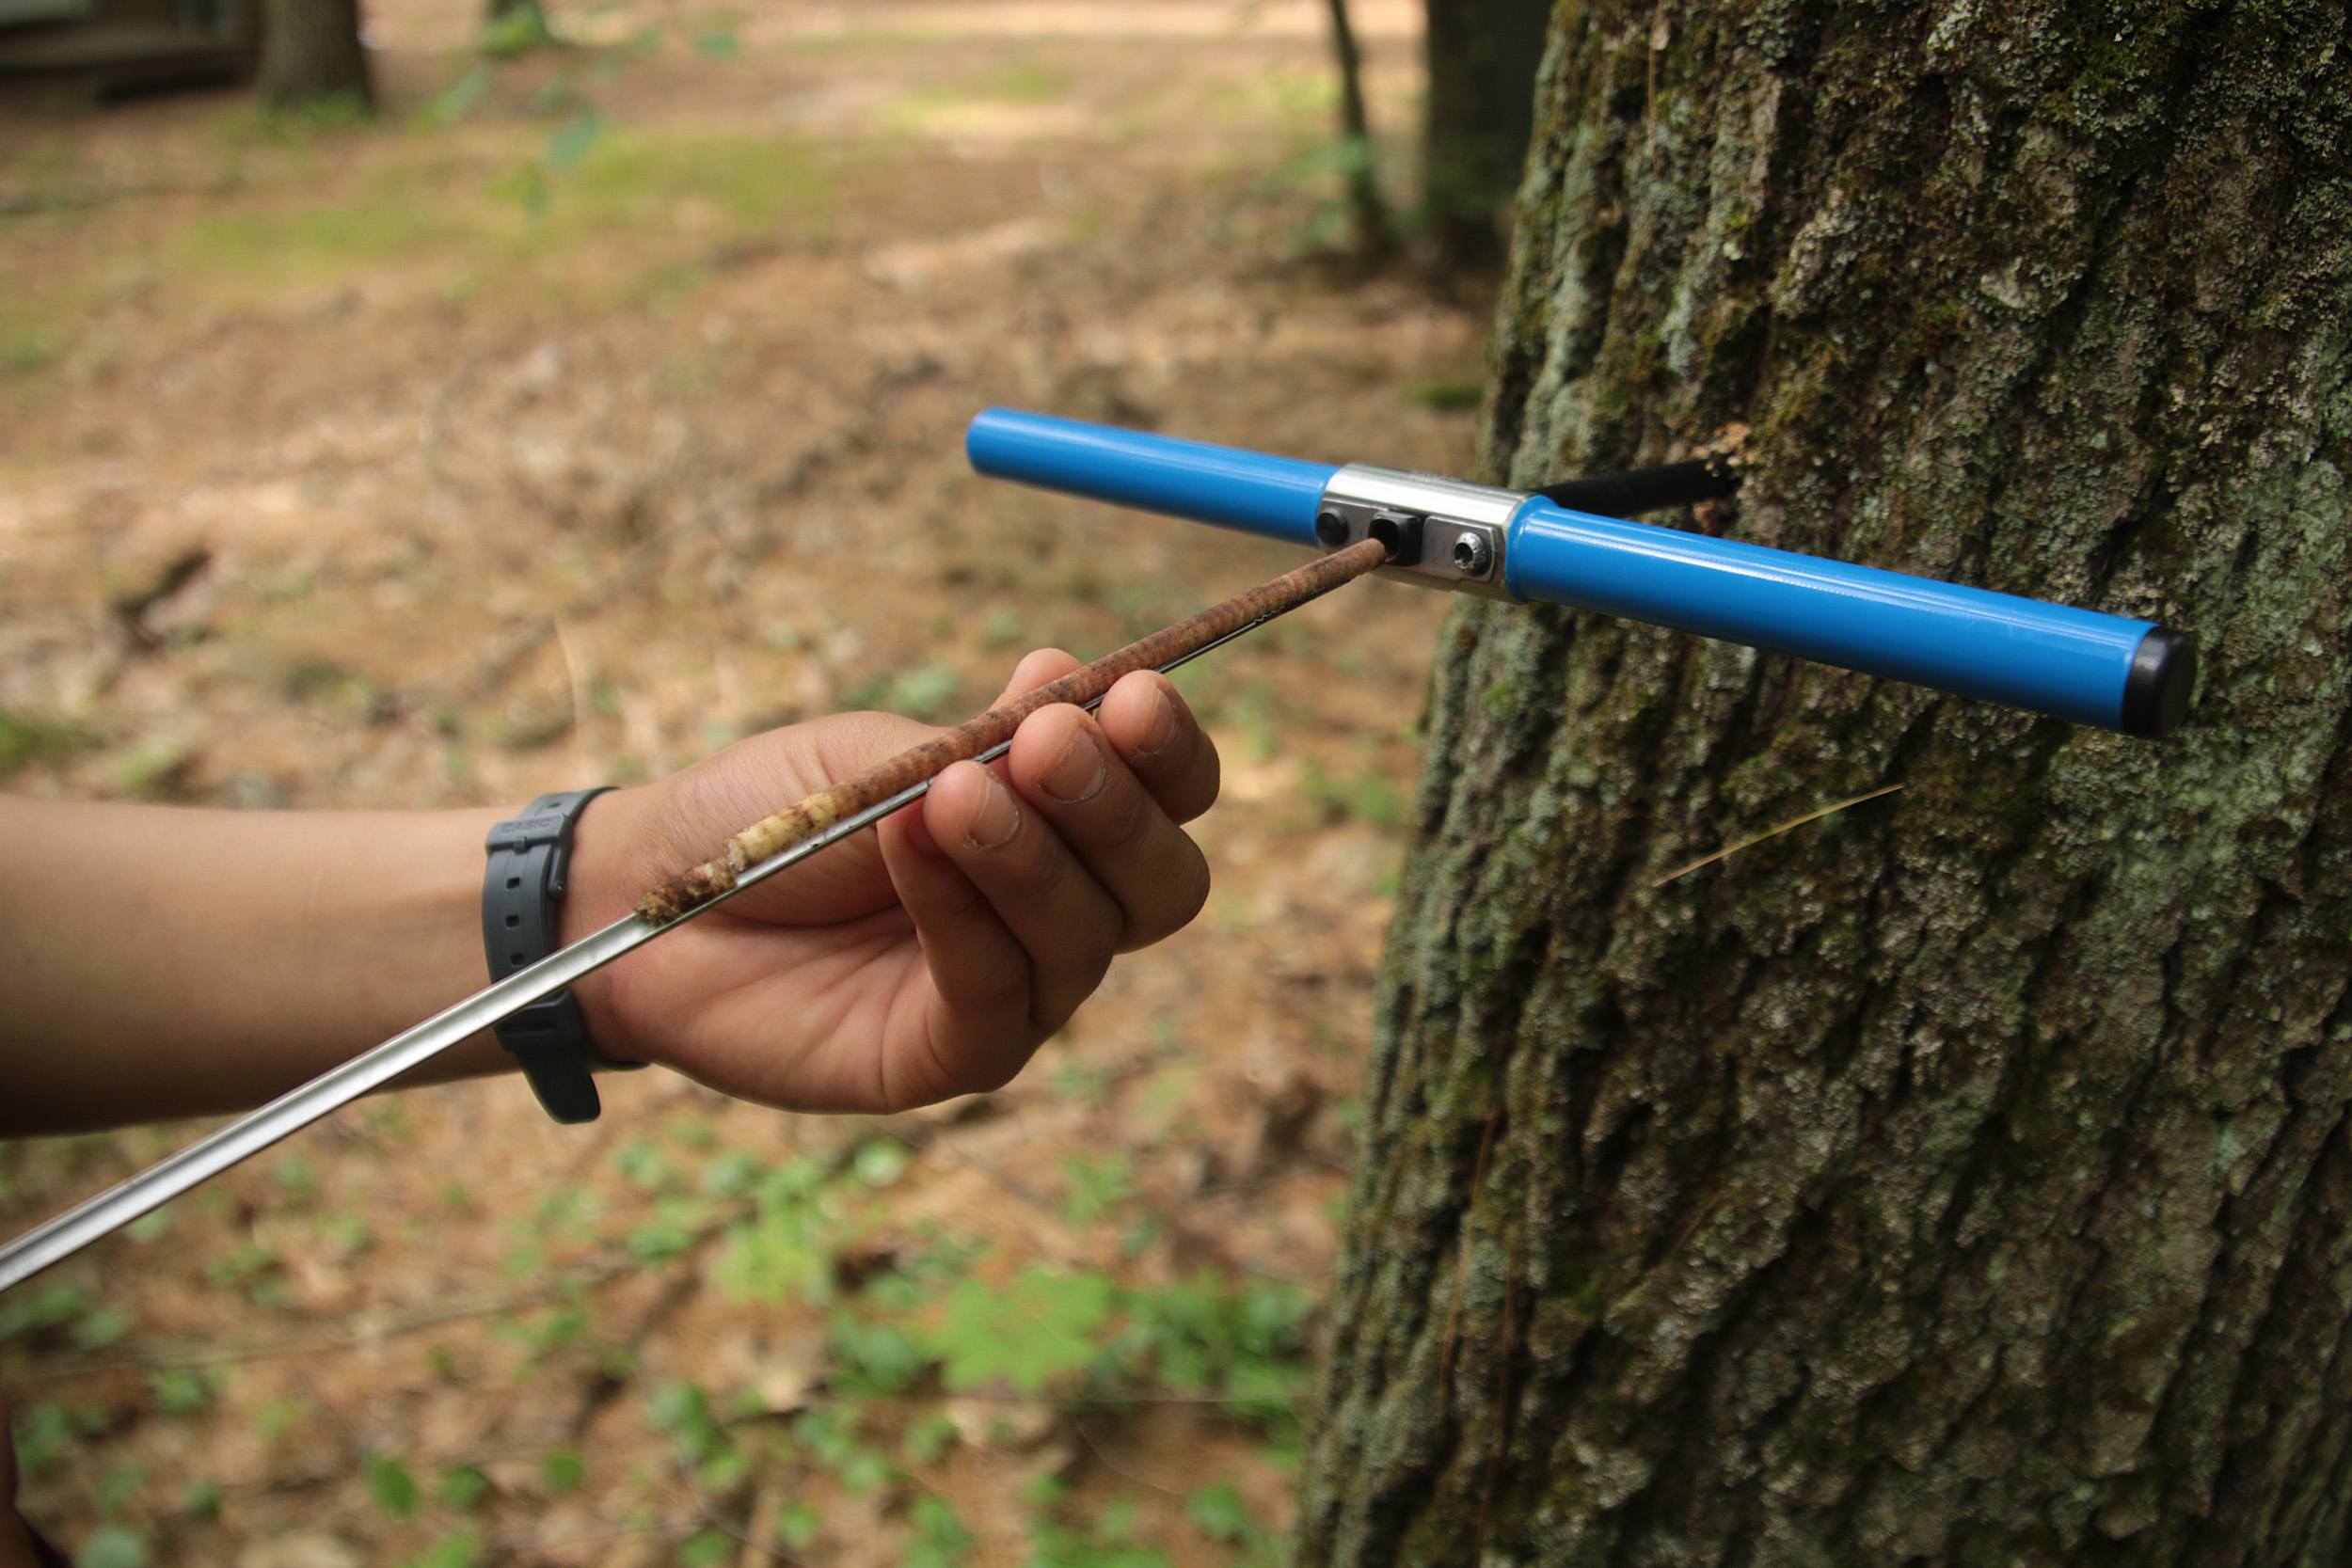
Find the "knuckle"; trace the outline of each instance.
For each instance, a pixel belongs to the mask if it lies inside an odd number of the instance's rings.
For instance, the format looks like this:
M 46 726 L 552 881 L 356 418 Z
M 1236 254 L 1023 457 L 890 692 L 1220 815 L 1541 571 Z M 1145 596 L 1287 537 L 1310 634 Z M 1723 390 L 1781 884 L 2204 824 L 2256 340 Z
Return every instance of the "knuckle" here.
M 1164 880 L 1154 885 L 1147 907 L 1129 911 L 1120 951 L 1133 951 L 1157 942 L 1194 920 L 1205 906 L 1212 885 L 1207 862 L 1188 838 L 1184 845 L 1189 851 Z
M 1106 790 L 1082 829 L 1089 846 L 1112 853 L 1125 852 L 1148 839 L 1154 826 L 1154 805 L 1144 791 L 1132 785 Z

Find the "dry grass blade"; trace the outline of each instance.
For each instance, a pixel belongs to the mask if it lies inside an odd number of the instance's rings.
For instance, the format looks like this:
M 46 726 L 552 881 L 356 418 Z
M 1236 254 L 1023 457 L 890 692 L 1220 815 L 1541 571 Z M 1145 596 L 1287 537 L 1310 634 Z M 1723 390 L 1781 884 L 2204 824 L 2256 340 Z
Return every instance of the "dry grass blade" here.
M 1896 784 L 1827 806 L 1777 826 L 1691 863 L 1657 879 L 1652 885 L 1658 889 L 1682 877 L 1761 842 L 1848 808 L 1901 789 L 1905 784 Z

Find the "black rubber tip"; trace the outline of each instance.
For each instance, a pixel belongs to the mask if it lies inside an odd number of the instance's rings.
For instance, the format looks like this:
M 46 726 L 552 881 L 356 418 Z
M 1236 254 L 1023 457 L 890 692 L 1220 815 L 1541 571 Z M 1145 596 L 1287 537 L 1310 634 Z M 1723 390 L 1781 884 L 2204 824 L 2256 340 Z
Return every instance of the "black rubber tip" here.
M 2197 671 L 2197 647 L 2194 636 L 2158 625 L 2146 634 L 2138 646 L 2125 686 L 2122 706 L 2122 733 L 2151 737 L 2167 736 L 2182 725 L 2189 707 Z

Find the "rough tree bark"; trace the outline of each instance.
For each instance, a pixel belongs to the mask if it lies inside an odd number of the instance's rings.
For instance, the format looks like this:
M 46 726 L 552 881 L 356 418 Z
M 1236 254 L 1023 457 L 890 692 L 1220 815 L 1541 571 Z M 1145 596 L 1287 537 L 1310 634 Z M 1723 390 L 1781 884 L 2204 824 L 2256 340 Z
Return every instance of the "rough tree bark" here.
M 257 92 L 264 105 L 281 110 L 340 102 L 372 113 L 373 100 L 366 60 L 359 40 L 358 0 L 264 0 L 262 48 L 257 71 Z
M 1484 267 L 1502 260 L 1497 219 L 1517 188 L 1533 123 L 1533 94 L 1552 0 L 1426 0 L 1424 39 L 1427 87 L 1422 150 L 1422 204 L 1439 263 L 1449 267 Z
M 2343 4 L 2009 0 L 1570 0 L 1555 22 L 1496 346 L 1486 467 L 1513 483 L 1678 457 L 1734 420 L 1756 427 L 1739 513 L 1706 523 L 1745 538 L 2158 619 L 2199 633 L 2206 668 L 2188 730 L 2151 744 L 1589 616 L 1473 603 L 1450 623 L 1433 676 L 1418 831 L 1386 960 L 1350 1239 L 1329 1311 L 1326 1379 L 1302 1481 L 1299 1560 L 1307 1564 L 2342 1564 L 2352 1501 L 2352 42 Z M 1669 869 L 1772 823 L 1896 781 L 1907 788 L 1659 887 Z

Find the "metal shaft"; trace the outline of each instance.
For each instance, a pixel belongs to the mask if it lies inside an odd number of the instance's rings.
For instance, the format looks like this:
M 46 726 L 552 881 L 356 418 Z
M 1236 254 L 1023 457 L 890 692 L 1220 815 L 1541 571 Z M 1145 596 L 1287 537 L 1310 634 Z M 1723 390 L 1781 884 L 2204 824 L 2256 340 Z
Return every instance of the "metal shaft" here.
M 0 1246 L 0 1291 L 13 1287 L 217 1174 L 269 1148 L 325 1116 L 549 994 L 568 987 L 616 958 L 926 796 L 930 784 L 925 779 L 741 872 L 733 890 L 657 927 L 631 914 L 524 969 L 317 1077 L 70 1211 Z M 1268 614 L 1155 667 L 1165 673 L 1245 634 L 1275 617 Z M 1009 740 L 978 754 L 975 761 L 992 762 L 1010 749 Z

